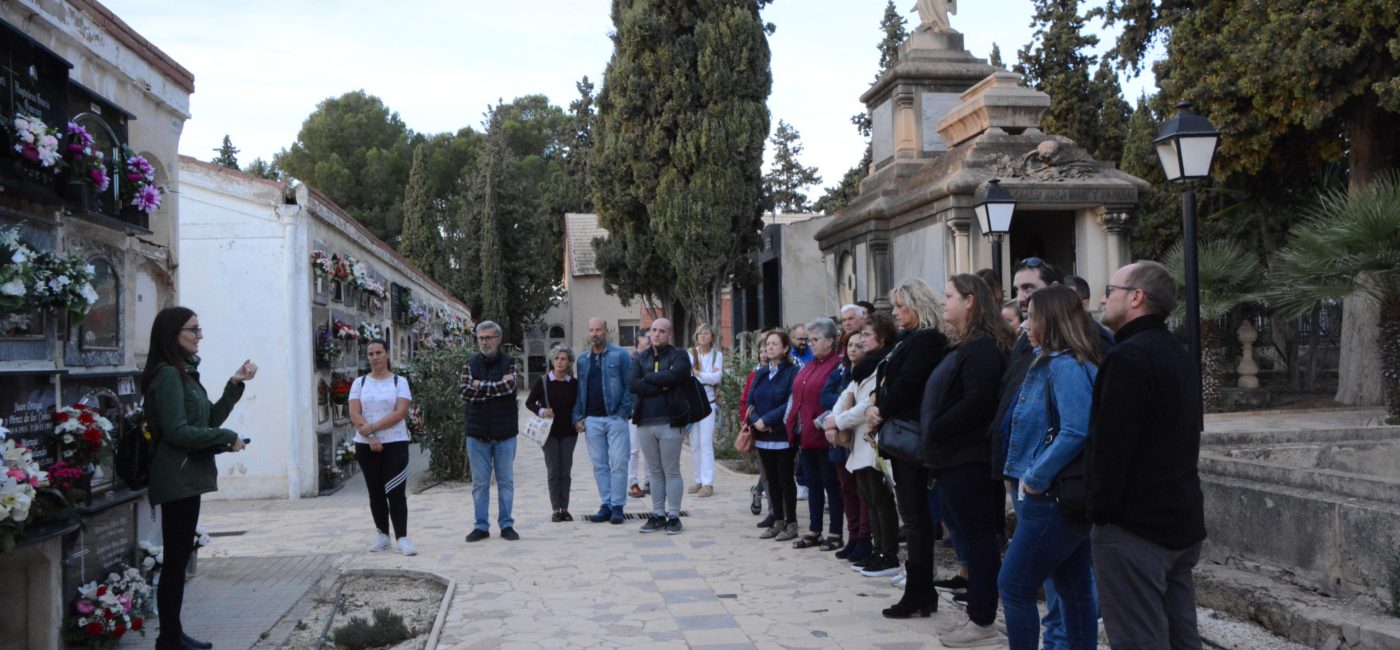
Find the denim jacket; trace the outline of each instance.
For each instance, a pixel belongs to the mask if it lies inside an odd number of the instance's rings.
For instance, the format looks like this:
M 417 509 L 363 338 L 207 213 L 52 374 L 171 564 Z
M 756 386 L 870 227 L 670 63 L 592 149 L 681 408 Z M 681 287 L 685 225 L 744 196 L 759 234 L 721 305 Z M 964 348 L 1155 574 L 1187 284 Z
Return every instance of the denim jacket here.
M 1007 450 L 1004 475 L 1020 479 L 1027 486 L 1038 492 L 1045 491 L 1064 467 L 1084 450 L 1087 440 L 1087 433 L 1093 390 L 1097 369 L 1094 365 L 1077 361 L 1072 355 L 1055 351 L 1049 361 L 1033 364 L 1028 371 L 1016 402 L 1001 427 L 1003 448 Z M 1060 421 L 1060 433 L 1048 449 L 1045 443 L 1048 425 L 1048 407 L 1046 400 L 1045 383 L 1051 379 Z
M 627 389 L 626 384 L 631 370 L 632 358 L 626 350 L 613 344 L 608 344 L 603 356 L 602 380 L 605 408 L 609 417 L 628 418 L 631 412 L 634 395 Z M 572 421 L 576 423 L 584 418 L 587 403 L 588 373 L 591 367 L 591 348 L 587 348 L 579 356 L 577 364 L 579 381 L 578 394 L 573 410 Z

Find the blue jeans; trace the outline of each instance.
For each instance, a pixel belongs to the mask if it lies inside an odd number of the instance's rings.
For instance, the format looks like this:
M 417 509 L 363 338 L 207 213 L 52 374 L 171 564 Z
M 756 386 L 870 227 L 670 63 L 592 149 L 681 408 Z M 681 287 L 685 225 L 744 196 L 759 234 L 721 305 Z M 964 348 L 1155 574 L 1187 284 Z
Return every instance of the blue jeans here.
M 809 532 L 819 535 L 822 531 L 823 516 L 829 505 L 829 536 L 841 538 L 843 525 L 843 504 L 835 466 L 829 458 L 827 450 L 813 450 L 803 449 L 800 453 L 800 458 L 809 480 Z
M 511 515 L 514 491 L 513 476 L 513 464 L 518 440 L 515 436 L 505 440 L 488 441 L 467 437 L 467 453 L 472 476 L 472 491 L 475 514 L 474 529 L 489 531 L 488 517 L 491 479 L 494 472 L 498 493 L 498 524 L 501 529 L 513 527 L 514 520 Z
M 998 579 L 1011 649 L 1036 648 L 1041 636 L 1036 598 L 1037 591 L 1047 579 L 1051 580 L 1059 601 L 1060 619 L 1064 634 L 1064 647 L 1074 650 L 1097 648 L 1098 603 L 1094 585 L 1088 526 L 1072 525 L 1060 514 L 1053 498 L 1040 495 L 1016 495 L 1012 497 L 1017 511 L 1017 527 L 1009 546 Z M 1046 647 L 1057 641 L 1046 634 Z
M 630 433 L 627 421 L 619 417 L 584 417 L 587 448 L 601 500 L 603 506 L 623 507 L 627 499 L 627 474 L 630 451 Z

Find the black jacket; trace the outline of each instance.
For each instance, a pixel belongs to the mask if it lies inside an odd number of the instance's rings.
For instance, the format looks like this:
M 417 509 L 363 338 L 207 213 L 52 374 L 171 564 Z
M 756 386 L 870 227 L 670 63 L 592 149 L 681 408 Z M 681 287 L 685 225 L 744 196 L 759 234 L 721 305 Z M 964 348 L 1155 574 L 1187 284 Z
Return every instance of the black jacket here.
M 518 404 L 516 395 L 512 392 L 480 401 L 468 401 L 466 407 L 465 430 L 468 437 L 491 441 L 504 440 L 518 436 Z M 478 353 L 469 358 L 467 364 L 472 377 L 487 382 L 497 382 L 503 379 L 509 370 L 514 369 L 514 357 L 500 352 L 494 359 Z
M 1124 325 L 1116 334 L 1116 347 L 1107 354 L 1095 382 L 1086 454 L 1089 515 L 1095 524 L 1113 524 L 1168 549 L 1183 550 L 1205 539 L 1203 499 L 1198 473 L 1201 416 L 1199 373 L 1186 348 L 1173 337 L 1161 317 L 1145 316 Z
M 921 408 L 921 427 L 924 437 L 924 464 L 935 472 L 969 464 L 986 463 L 990 457 L 991 447 L 988 425 L 994 418 L 998 400 L 998 389 L 1006 362 L 1005 357 L 992 338 L 979 336 L 963 343 L 949 353 L 935 369 L 926 387 Z
M 563 381 L 550 380 L 548 372 L 537 379 L 527 397 L 524 405 L 533 414 L 538 415 L 539 411 L 546 408 L 553 410 L 554 414 L 549 437 L 554 438 L 575 437 L 579 434 L 572 420 L 572 416 L 579 390 L 580 380 L 573 378 Z
M 689 356 L 685 350 L 668 345 L 660 348 L 653 347 L 641 353 L 632 367 L 628 381 L 628 389 L 637 396 L 631 422 L 641 425 L 665 423 L 670 424 L 672 419 L 669 406 L 670 391 L 692 376 Z
M 798 371 L 796 364 L 781 364 L 770 380 L 768 367 L 759 368 L 749 392 L 747 404 L 754 410 L 747 422 L 751 425 L 762 419 L 768 430 L 762 431 L 755 428 L 751 431 L 757 441 L 778 442 L 788 441 L 796 444 L 796 440 L 790 440 L 785 427 L 786 408 L 792 391 L 792 385 Z
M 878 372 L 876 404 L 884 420 L 901 419 L 919 423 L 923 392 L 930 374 L 947 353 L 949 340 L 937 329 L 929 328 L 905 333 L 884 360 Z

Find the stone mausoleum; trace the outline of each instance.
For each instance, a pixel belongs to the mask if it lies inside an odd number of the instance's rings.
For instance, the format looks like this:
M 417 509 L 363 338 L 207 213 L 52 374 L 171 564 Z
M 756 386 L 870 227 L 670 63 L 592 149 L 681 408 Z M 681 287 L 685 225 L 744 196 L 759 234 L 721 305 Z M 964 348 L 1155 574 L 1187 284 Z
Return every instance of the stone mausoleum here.
M 1140 194 L 1149 184 L 1117 169 L 1113 163 L 1095 160 L 1070 139 L 1040 131 L 1040 121 L 1051 100 L 1047 94 L 1021 86 L 1019 75 L 991 65 L 963 49 L 963 34 L 925 23 L 899 49 L 899 61 L 861 96 L 872 122 L 872 170 L 862 183 L 859 197 L 814 235 L 826 260 L 828 301 L 843 305 L 863 298 L 888 308 L 888 291 L 905 278 L 921 278 L 939 290 L 951 275 L 992 267 L 992 239 L 981 232 L 974 211 L 978 189 L 995 177 L 1017 202 L 1011 230 L 1001 243 L 1003 286 L 1008 288 L 1015 261 L 1034 255 L 1049 261 L 1068 274 L 1084 276 L 1094 291 L 1101 291 L 1115 269 L 1129 261 L 1128 228 Z

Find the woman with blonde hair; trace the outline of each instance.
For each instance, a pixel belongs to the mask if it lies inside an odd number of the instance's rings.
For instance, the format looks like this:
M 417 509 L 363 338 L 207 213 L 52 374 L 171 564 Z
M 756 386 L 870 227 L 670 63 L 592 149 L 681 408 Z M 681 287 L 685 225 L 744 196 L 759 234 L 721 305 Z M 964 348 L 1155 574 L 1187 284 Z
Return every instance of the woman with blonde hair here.
M 713 497 L 714 450 L 713 441 L 718 409 L 713 407 L 711 414 L 688 427 L 692 452 L 695 484 L 686 491 L 701 498 Z M 717 388 L 723 376 L 724 355 L 715 345 L 715 334 L 708 324 L 700 324 L 693 336 L 694 347 L 690 349 L 692 372 L 704 387 L 708 400 L 714 405 L 717 398 Z
M 925 385 L 931 372 L 948 352 L 948 339 L 943 333 L 933 289 L 921 279 L 908 279 L 891 291 L 892 314 L 902 334 L 877 370 L 877 390 L 873 404 L 866 409 L 867 426 L 879 432 L 878 442 L 881 453 L 890 458 L 893 470 L 897 506 L 905 526 L 908 551 L 905 591 L 900 601 L 881 613 L 888 618 L 908 618 L 917 613 L 925 617 L 937 610 L 937 600 L 933 587 L 933 533 L 928 501 L 928 473 L 915 449 L 894 447 L 894 439 L 918 436 L 921 404 Z M 865 572 L 890 570 L 898 567 L 896 559 L 882 556 L 867 562 Z M 871 566 L 877 560 L 883 562 L 878 566 Z
M 1096 648 L 1098 605 L 1093 579 L 1088 522 L 1067 520 L 1050 490 L 1059 474 L 1083 454 L 1098 364 L 1102 361 L 1098 331 L 1073 289 L 1059 286 L 1037 290 L 1028 301 L 1026 332 L 1036 352 L 1011 415 L 1002 426 L 1003 447 L 1008 450 L 1003 474 L 1019 479 L 1013 500 L 1018 524 L 1001 567 L 998 584 L 1003 601 L 1011 648 L 1035 648 L 1040 638 L 1036 597 L 1041 586 L 1048 578 L 1060 600 L 1061 620 L 1070 649 Z
M 922 406 L 923 460 L 937 484 L 941 511 L 955 537 L 960 560 L 967 564 L 967 617 L 953 616 L 938 623 L 941 644 L 950 647 L 964 647 L 997 641 L 999 634 L 994 627 L 997 605 L 996 579 L 1000 566 L 998 535 L 1003 517 L 1005 487 L 992 471 L 990 441 L 986 433 L 997 411 L 1001 377 L 1015 339 L 997 311 L 999 306 L 986 282 L 973 274 L 958 274 L 946 283 L 942 305 L 953 349 L 932 372 L 925 388 Z

